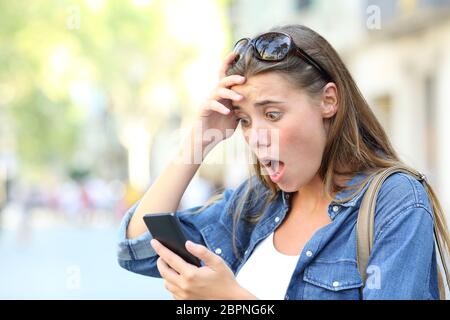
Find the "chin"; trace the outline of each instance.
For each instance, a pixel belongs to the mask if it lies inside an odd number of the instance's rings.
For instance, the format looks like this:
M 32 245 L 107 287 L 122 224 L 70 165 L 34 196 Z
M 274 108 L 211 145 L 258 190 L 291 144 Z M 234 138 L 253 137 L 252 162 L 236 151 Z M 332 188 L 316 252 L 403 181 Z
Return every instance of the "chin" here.
M 289 193 L 295 192 L 298 191 L 298 188 L 286 187 L 282 187 L 284 186 L 279 185 L 279 188 L 283 191 Z
M 278 188 L 283 191 L 292 193 L 293 192 L 297 192 L 302 186 L 306 184 L 305 182 L 302 183 L 301 181 L 297 180 L 294 181 L 289 179 L 290 178 L 286 179 L 288 177 L 283 177 L 286 178 L 282 180 L 277 183 Z
M 298 191 L 299 187 L 282 181 L 280 181 L 277 185 L 279 189 L 285 192 L 294 192 Z

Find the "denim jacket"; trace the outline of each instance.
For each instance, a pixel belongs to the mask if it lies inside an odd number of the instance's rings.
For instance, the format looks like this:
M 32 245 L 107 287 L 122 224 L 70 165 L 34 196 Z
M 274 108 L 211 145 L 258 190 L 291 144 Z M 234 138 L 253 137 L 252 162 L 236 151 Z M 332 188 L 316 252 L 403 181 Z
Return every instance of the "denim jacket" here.
M 369 277 L 364 286 L 357 266 L 356 247 L 356 220 L 362 197 L 368 186 L 344 204 L 337 204 L 334 200 L 341 200 L 349 196 L 355 190 L 344 190 L 338 193 L 328 207 L 328 214 L 332 222 L 319 229 L 304 246 L 286 291 L 284 299 L 439 299 L 437 268 L 433 234 L 433 216 L 427 194 L 421 183 L 411 176 L 403 173 L 395 173 L 385 180 L 378 195 L 375 215 L 374 240 L 367 270 Z M 223 199 L 198 213 L 193 213 L 198 207 L 176 212 L 186 236 L 193 241 L 207 246 L 211 251 L 221 256 L 231 269 L 236 274 L 251 255 L 256 245 L 273 232 L 283 221 L 290 207 L 291 193 L 279 191 L 276 198 L 263 210 L 262 201 L 269 191 L 254 175 L 235 189 L 225 189 Z M 137 205 L 136 203 L 124 216 L 119 229 L 118 263 L 124 268 L 130 271 L 152 277 L 160 277 L 156 264 L 158 257 L 150 245 L 151 234 L 148 232 L 135 239 L 126 239 L 126 229 Z M 238 199 L 244 194 L 250 181 L 255 187 L 243 209 L 243 216 L 248 218 L 257 213 L 262 215 L 257 224 L 242 220 L 238 224 L 236 230 L 238 258 L 233 250 L 232 239 L 233 213 Z M 351 186 L 363 179 L 364 175 L 356 175 L 347 184 Z

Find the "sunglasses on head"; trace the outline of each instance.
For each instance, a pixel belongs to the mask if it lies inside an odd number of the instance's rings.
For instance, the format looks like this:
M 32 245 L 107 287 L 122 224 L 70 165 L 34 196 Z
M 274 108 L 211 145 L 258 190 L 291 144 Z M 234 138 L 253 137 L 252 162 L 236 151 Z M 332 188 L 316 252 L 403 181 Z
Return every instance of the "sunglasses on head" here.
M 316 69 L 327 82 L 332 81 L 332 78 L 326 70 L 309 55 L 295 44 L 291 36 L 281 32 L 268 32 L 270 33 L 265 33 L 253 39 L 247 38 L 243 38 L 236 42 L 233 51 L 238 54 L 234 62 L 236 62 L 244 55 L 248 48 L 253 47 L 254 56 L 259 60 L 271 62 L 278 62 L 283 60 L 292 52 Z

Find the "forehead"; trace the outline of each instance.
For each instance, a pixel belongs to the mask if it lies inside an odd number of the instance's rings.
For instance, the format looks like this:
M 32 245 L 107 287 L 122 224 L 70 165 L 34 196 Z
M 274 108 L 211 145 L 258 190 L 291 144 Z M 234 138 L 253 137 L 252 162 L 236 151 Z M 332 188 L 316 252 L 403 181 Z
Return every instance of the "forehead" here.
M 246 102 L 251 101 L 277 98 L 279 100 L 288 98 L 293 95 L 301 93 L 300 91 L 292 86 L 288 79 L 277 73 L 265 73 L 252 76 L 246 79 L 244 84 L 232 86 L 231 89 L 245 97 Z

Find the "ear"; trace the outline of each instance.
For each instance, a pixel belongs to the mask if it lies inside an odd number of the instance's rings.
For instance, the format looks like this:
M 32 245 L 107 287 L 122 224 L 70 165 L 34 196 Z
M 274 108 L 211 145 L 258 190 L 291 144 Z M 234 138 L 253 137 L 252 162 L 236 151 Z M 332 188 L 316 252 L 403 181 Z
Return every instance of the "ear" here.
M 325 118 L 329 118 L 333 117 L 336 113 L 338 109 L 338 99 L 337 88 L 335 84 L 331 82 L 324 87 L 322 95 L 322 100 L 321 104 L 322 112 L 322 117 Z

